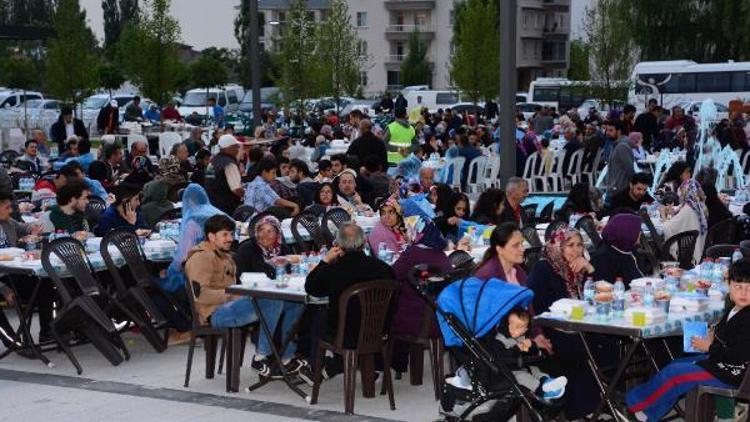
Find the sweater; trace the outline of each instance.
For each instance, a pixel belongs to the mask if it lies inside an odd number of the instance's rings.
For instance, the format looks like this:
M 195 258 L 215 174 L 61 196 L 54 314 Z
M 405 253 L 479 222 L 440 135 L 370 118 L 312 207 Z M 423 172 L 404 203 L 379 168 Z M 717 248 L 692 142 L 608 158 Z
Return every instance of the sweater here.
M 618 141 L 611 154 L 608 161 L 607 180 L 607 192 L 611 195 L 627 188 L 631 179 L 635 172 L 634 167 L 634 158 L 631 144 L 629 139 L 625 137 L 621 137 Z
M 622 252 L 603 241 L 598 248 L 591 254 L 591 263 L 595 270 L 592 276 L 597 280 L 605 280 L 610 282 L 614 282 L 616 277 L 622 277 L 626 288 L 629 288 L 630 282 L 634 279 L 644 277 L 644 274 L 638 266 L 636 258 L 632 253 Z

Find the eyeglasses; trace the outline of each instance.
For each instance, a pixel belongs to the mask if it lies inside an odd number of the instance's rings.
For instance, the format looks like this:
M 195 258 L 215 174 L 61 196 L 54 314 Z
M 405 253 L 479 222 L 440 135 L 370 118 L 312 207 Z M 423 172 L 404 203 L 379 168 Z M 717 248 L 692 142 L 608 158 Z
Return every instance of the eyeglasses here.
M 732 283 L 731 282 L 730 287 L 734 292 L 750 294 L 750 283 Z

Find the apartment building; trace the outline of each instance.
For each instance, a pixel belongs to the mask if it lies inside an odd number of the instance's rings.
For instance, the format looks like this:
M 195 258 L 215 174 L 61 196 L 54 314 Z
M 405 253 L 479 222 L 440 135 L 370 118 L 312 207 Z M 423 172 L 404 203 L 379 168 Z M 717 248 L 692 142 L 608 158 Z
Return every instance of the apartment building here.
M 452 85 L 450 74 L 450 59 L 453 52 L 452 43 L 455 0 L 347 0 L 352 21 L 360 38 L 360 50 L 367 59 L 367 63 L 361 75 L 365 94 L 377 95 L 386 90 L 395 90 L 401 88 L 400 73 L 401 63 L 408 52 L 408 39 L 414 30 L 428 46 L 427 56 L 432 72 L 430 84 L 433 89 L 449 89 Z M 524 90 L 535 78 L 545 76 L 564 76 L 568 67 L 570 28 L 570 0 L 518 0 L 516 49 L 517 53 L 518 83 L 519 90 Z M 261 42 L 266 48 L 273 49 L 289 8 L 289 0 L 259 0 L 259 7 L 264 16 L 265 25 Z M 312 18 L 318 21 L 325 20 L 329 6 L 329 0 L 306 0 Z

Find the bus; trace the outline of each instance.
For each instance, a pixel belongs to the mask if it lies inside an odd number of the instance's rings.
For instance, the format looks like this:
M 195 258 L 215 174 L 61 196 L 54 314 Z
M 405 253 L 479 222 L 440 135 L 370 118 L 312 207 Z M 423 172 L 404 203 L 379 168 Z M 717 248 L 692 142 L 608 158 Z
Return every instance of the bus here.
M 597 82 L 589 81 L 574 81 L 563 78 L 548 78 L 538 78 L 531 83 L 529 89 L 527 102 L 553 108 L 559 111 L 563 111 L 581 106 L 587 100 L 596 99 L 597 95 L 595 91 L 602 92 L 602 88 L 596 86 Z M 622 88 L 626 83 L 623 81 L 616 81 L 611 84 L 616 92 L 616 97 L 624 100 L 627 94 L 627 90 Z
M 649 99 L 656 99 L 663 108 L 670 109 L 677 105 L 688 103 L 701 102 L 706 99 L 711 99 L 716 103 L 725 106 L 733 100 L 750 101 L 750 62 L 733 62 L 702 64 L 689 60 L 677 60 L 673 61 L 664 61 L 642 62 L 636 65 L 632 74 L 628 102 L 634 105 L 639 111 L 645 109 Z

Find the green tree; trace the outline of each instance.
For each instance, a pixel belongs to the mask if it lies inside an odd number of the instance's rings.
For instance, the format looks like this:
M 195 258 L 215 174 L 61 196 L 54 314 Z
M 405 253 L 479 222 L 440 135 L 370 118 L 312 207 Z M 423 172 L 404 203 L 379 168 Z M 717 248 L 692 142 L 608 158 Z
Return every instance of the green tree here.
M 92 33 L 86 22 L 86 13 L 80 7 L 78 0 L 58 0 L 56 13 L 53 21 L 57 37 L 49 40 L 47 56 L 47 81 L 51 93 L 73 104 L 78 104 L 82 99 L 90 94 L 97 85 L 98 80 L 97 75 L 98 59 L 93 50 L 96 44 L 91 44 Z
M 570 59 L 567 77 L 571 80 L 582 81 L 587 81 L 591 78 L 589 70 L 589 58 L 588 46 L 585 41 L 579 39 L 575 39 L 570 41 Z
M 119 7 L 117 0 L 102 0 L 101 5 L 103 13 L 104 45 L 105 51 L 112 52 L 114 47 L 119 40 L 120 34 L 122 29 L 121 26 L 121 19 Z
M 140 89 L 143 94 L 160 104 L 165 104 L 175 92 L 179 75 L 180 62 L 177 53 L 177 44 L 180 38 L 180 29 L 177 20 L 169 14 L 170 0 L 151 0 L 146 2 L 145 10 L 137 23 L 126 28 L 122 35 L 119 47 L 120 61 L 125 69 L 125 73 Z
M 587 48 L 589 54 L 591 79 L 595 82 L 591 85 L 592 94 L 597 98 L 611 105 L 617 100 L 624 100 L 623 95 L 626 90 L 635 59 L 634 47 L 623 20 L 618 17 L 621 0 L 600 0 L 586 9 L 584 23 L 584 32 L 588 41 Z
M 12 88 L 22 90 L 25 98 L 26 91 L 34 88 L 37 82 L 36 79 L 35 65 L 33 61 L 26 56 L 16 55 L 5 61 L 3 68 L 4 72 L 3 78 L 6 84 Z M 24 100 L 24 124 L 25 132 L 28 136 L 28 123 L 27 104 Z
M 126 80 L 126 79 L 119 65 L 111 63 L 104 63 L 99 68 L 99 85 L 108 91 L 111 98 L 112 94 L 112 90 L 118 89 Z
M 454 32 L 453 43 L 455 47 L 455 52 L 451 60 L 451 76 L 457 87 L 476 105 L 483 98 L 495 98 L 499 89 L 500 47 L 498 26 L 494 3 L 484 0 L 468 0 L 463 6 L 457 9 L 455 24 L 459 30 Z
M 203 55 L 190 66 L 190 73 L 193 84 L 198 87 L 205 87 L 206 91 L 206 99 L 209 99 L 209 89 L 213 87 L 221 86 L 226 84 L 228 80 L 227 70 L 222 61 L 211 55 Z M 206 100 L 206 119 L 209 115 L 208 104 Z
M 305 0 L 292 0 L 288 14 L 288 21 L 284 25 L 281 37 L 279 41 L 279 47 L 275 61 L 279 64 L 279 71 L 276 81 L 284 101 L 298 101 L 297 106 L 300 114 L 304 114 L 305 100 L 314 96 L 320 91 L 317 85 L 310 82 L 317 80 L 317 46 L 315 42 L 316 24 L 307 12 Z
M 400 83 L 405 86 L 414 85 L 429 85 L 431 81 L 431 70 L 426 58 L 427 52 L 427 45 L 421 40 L 419 32 L 415 29 L 410 35 L 407 47 L 408 51 L 400 67 Z
M 338 108 L 339 99 L 343 94 L 354 95 L 359 87 L 361 70 L 364 61 L 358 47 L 360 40 L 351 22 L 348 6 L 344 0 L 332 0 L 328 17 L 318 28 L 316 36 L 318 48 L 318 53 L 317 57 L 319 66 L 318 75 L 322 78 L 319 82 L 322 93 L 334 97 Z

